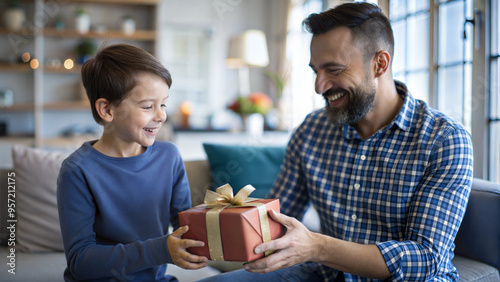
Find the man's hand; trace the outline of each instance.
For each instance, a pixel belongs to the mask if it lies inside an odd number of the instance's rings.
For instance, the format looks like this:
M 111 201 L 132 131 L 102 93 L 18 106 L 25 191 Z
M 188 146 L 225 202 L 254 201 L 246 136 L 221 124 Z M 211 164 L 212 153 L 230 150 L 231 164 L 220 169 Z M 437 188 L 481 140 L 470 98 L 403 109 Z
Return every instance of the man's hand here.
M 261 244 L 255 248 L 255 253 L 258 254 L 271 250 L 275 250 L 276 252 L 264 258 L 245 264 L 244 267 L 247 271 L 258 273 L 265 273 L 288 267 L 312 260 L 318 252 L 316 248 L 321 245 L 314 237 L 314 233 L 310 231 L 300 222 L 294 218 L 279 214 L 272 210 L 270 213 L 272 219 L 286 227 L 287 231 L 283 237 L 266 243 Z
M 172 260 L 174 264 L 182 268 L 187 269 L 198 269 L 206 266 L 207 257 L 205 257 L 194 255 L 189 253 L 186 249 L 190 247 L 200 247 L 204 246 L 204 242 L 200 241 L 193 240 L 187 239 L 182 239 L 181 236 L 188 231 L 189 227 L 187 225 L 179 228 L 170 234 L 167 238 L 167 244 L 170 255 Z

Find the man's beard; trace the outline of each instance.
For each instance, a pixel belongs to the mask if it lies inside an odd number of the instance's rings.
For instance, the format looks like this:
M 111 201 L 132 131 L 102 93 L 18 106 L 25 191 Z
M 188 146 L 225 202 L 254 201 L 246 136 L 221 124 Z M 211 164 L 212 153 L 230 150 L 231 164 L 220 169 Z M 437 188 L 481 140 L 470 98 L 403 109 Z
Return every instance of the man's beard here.
M 339 94 L 339 89 L 331 89 L 322 94 L 326 102 L 326 109 L 329 120 L 335 126 L 342 126 L 356 123 L 373 109 L 376 90 L 373 82 L 367 79 L 361 84 L 365 86 L 359 86 L 349 91 L 342 89 L 341 90 L 347 93 L 345 99 L 347 99 L 346 104 L 340 108 L 336 107 L 330 107 L 328 99 L 328 96 L 331 96 L 333 91 Z

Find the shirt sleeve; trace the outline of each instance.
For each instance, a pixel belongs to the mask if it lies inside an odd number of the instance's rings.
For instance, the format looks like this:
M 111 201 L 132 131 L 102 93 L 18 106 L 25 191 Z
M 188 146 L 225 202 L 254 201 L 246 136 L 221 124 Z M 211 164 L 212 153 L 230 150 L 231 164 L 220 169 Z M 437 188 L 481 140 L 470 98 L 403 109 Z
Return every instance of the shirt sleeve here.
M 62 164 L 58 179 L 57 197 L 61 229 L 68 268 L 77 280 L 86 280 L 109 277 L 116 273 L 121 274 L 120 270 L 126 269 L 130 273 L 150 268 L 155 265 L 159 265 L 172 262 L 166 243 L 167 235 L 142 241 L 136 241 L 131 243 L 110 245 L 97 244 L 96 237 L 93 227 L 95 216 L 98 211 L 90 191 L 87 187 L 85 179 L 79 167 L 70 162 L 66 161 Z
M 472 171 L 473 167 L 472 144 L 469 134 L 463 129 L 451 129 L 451 133 L 443 134 L 441 138 L 435 141 L 425 173 L 414 192 L 405 230 L 404 240 L 397 240 L 382 242 L 377 244 L 384 258 L 392 276 L 392 281 L 426 281 L 433 278 L 441 266 L 443 261 L 450 261 L 453 255 L 453 242 L 464 215 L 472 183 Z
M 301 220 L 305 212 L 306 206 L 309 201 L 309 197 L 307 190 L 306 182 L 301 167 L 301 149 L 303 141 L 302 135 L 303 133 L 302 125 L 293 134 L 287 147 L 282 167 L 280 173 L 267 198 L 276 198 L 280 199 L 281 209 L 281 213 Z

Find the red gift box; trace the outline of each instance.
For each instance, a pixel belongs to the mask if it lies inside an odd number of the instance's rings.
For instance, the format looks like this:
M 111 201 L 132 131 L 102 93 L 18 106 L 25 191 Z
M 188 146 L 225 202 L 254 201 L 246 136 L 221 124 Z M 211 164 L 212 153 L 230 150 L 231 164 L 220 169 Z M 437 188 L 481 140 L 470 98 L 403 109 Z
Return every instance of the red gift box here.
M 211 260 L 237 261 L 246 262 L 255 260 L 264 257 L 264 253 L 258 254 L 254 254 L 255 247 L 264 242 L 261 226 L 261 221 L 268 221 L 269 229 L 268 239 L 273 240 L 283 236 L 284 232 L 282 225 L 276 222 L 266 215 L 272 209 L 279 213 L 280 210 L 279 199 L 256 199 L 251 201 L 246 201 L 241 205 L 228 205 L 220 211 L 215 211 L 218 213 L 219 227 L 215 234 L 207 235 L 217 227 L 209 224 L 209 231 L 207 231 L 207 213 L 212 209 L 203 205 L 195 207 L 179 213 L 180 226 L 189 225 L 189 230 L 183 235 L 183 239 L 191 239 L 205 242 L 205 247 L 195 247 L 187 248 L 189 252 L 200 256 L 204 256 Z M 224 258 L 216 257 L 212 257 L 213 251 L 218 248 L 213 239 L 208 238 L 215 238 L 215 242 L 220 241 L 222 249 L 220 251 Z M 258 207 L 245 205 L 260 205 L 265 207 L 265 218 L 261 219 L 262 215 L 259 214 Z

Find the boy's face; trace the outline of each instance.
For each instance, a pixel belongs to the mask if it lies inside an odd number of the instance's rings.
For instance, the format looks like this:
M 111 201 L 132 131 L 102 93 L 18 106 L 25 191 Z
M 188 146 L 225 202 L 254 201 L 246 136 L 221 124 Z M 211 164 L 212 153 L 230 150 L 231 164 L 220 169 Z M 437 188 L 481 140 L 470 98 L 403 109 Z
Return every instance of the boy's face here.
M 115 142 L 119 142 L 122 148 L 130 146 L 130 149 L 138 145 L 145 147 L 151 146 L 154 142 L 160 128 L 166 119 L 166 104 L 169 88 L 165 81 L 159 77 L 151 74 L 140 74 L 137 79 L 137 84 L 120 104 L 113 106 L 114 116 L 111 123 L 112 129 L 110 133 L 114 135 Z

